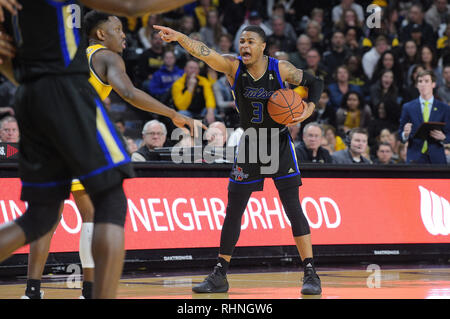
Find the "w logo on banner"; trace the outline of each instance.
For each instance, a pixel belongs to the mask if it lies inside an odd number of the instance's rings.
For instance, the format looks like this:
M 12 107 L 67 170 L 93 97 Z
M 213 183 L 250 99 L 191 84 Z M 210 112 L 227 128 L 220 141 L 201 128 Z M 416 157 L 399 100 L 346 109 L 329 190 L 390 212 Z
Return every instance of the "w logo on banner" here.
M 17 148 L 10 145 L 7 145 L 7 152 L 6 157 L 8 158 L 13 156 L 19 152 L 19 150 Z
M 428 190 L 421 186 L 419 186 L 420 193 L 421 197 L 420 203 L 421 216 L 423 223 L 428 232 L 433 235 L 446 235 L 450 234 L 450 205 L 448 201 L 443 197 L 438 195 L 433 192 Z

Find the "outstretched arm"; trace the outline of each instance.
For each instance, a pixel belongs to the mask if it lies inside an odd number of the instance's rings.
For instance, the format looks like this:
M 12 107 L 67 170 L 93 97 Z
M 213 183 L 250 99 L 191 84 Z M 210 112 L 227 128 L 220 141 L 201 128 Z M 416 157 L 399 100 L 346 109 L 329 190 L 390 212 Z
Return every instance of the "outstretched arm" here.
M 170 118 L 176 126 L 182 128 L 186 125 L 190 126 L 192 135 L 194 133 L 194 129 L 198 129 L 201 127 L 208 129 L 199 122 L 178 113 L 160 102 L 141 90 L 140 90 L 135 87 L 126 73 L 125 63 L 119 55 L 111 51 L 105 50 L 97 52 L 96 57 L 99 64 L 103 64 L 105 68 L 105 77 L 107 82 L 111 85 L 115 92 L 127 102 L 136 107 L 145 111 L 162 115 Z
M 301 117 L 297 118 L 291 123 L 288 125 L 294 125 L 307 119 L 313 112 L 319 100 L 323 90 L 324 85 L 322 80 L 302 70 L 297 68 L 287 61 L 279 61 L 279 69 L 282 80 L 294 85 L 299 86 L 299 85 L 304 86 L 308 88 L 308 101 L 307 106 L 303 113 Z
M 221 55 L 204 44 L 203 42 L 192 39 L 184 34 L 167 27 L 154 25 L 154 29 L 160 30 L 160 35 L 163 40 L 167 42 L 176 41 L 187 51 L 192 55 L 208 64 L 212 69 L 230 76 L 234 76 L 235 73 L 239 64 L 238 60 L 236 57 L 229 55 Z

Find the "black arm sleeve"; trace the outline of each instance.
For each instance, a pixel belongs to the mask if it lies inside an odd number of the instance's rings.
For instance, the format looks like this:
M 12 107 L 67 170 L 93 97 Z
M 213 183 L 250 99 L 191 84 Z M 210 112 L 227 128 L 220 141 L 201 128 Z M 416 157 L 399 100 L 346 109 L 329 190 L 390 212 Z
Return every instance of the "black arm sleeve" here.
M 316 105 L 317 105 L 324 88 L 324 81 L 319 78 L 314 76 L 307 72 L 303 71 L 303 77 L 301 82 L 300 85 L 308 88 L 308 102 L 312 102 Z

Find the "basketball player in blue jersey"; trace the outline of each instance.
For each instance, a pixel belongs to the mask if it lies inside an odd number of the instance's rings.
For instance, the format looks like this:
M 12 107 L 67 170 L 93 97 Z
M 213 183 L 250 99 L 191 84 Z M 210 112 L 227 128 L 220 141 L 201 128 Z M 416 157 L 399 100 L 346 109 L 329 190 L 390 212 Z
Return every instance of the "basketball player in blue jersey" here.
M 262 190 L 265 177 L 272 177 L 277 188 L 281 201 L 292 226 L 292 231 L 303 265 L 304 272 L 302 294 L 309 295 L 321 295 L 321 282 L 315 270 L 309 225 L 302 211 L 299 199 L 300 174 L 293 145 L 286 127 L 273 121 L 267 110 L 267 101 L 276 90 L 284 87 L 284 81 L 297 86 L 304 86 L 308 87 L 309 101 L 302 115 L 294 120 L 290 125 L 294 125 L 308 118 L 312 113 L 319 99 L 323 89 L 323 82 L 310 74 L 294 67 L 290 62 L 277 60 L 264 55 L 266 36 L 263 30 L 257 26 L 247 26 L 240 35 L 239 49 L 240 57 L 221 55 L 209 48 L 202 42 L 194 40 L 179 32 L 163 26 L 154 26 L 160 33 L 163 40 L 169 42 L 176 41 L 192 55 L 200 59 L 217 71 L 225 74 L 233 90 L 236 104 L 240 117 L 240 125 L 244 130 L 256 129 L 259 141 L 249 142 L 247 134 L 243 134 L 238 147 L 238 155 L 233 167 L 228 188 L 228 201 L 225 219 L 221 233 L 218 261 L 213 272 L 201 283 L 193 287 L 193 291 L 199 293 L 225 292 L 229 290 L 226 274 L 232 254 L 240 234 L 242 216 L 252 192 Z M 275 173 L 266 174 L 262 173 L 263 163 L 260 159 L 255 164 L 248 160 L 249 144 L 260 144 L 263 132 L 274 128 L 279 130 L 277 136 L 271 135 L 268 144 L 277 143 L 279 166 Z
M 90 74 L 84 45 L 85 40 L 83 31 L 74 22 L 71 26 L 67 21 L 77 21 L 77 16 L 71 17 L 72 12 L 80 14 L 83 9 L 80 2 L 92 8 L 119 15 L 136 16 L 150 12 L 157 13 L 173 9 L 190 1 L 184 0 L 167 1 L 163 0 L 21 0 L 19 13 L 6 13 L 3 25 L 8 35 L 13 37 L 16 49 L 15 56 L 11 61 L 6 53 L 1 56 L 0 71 L 20 84 L 16 94 L 15 109 L 21 133 L 19 165 L 19 174 L 22 184 L 21 199 L 29 203 L 26 212 L 14 221 L 0 225 L 0 261 L 5 260 L 17 249 L 38 239 L 49 232 L 58 221 L 58 212 L 63 200 L 69 197 L 72 181 L 75 177 L 81 181 L 92 201 L 95 211 L 92 249 L 95 265 L 93 298 L 115 298 L 123 266 L 124 252 L 124 226 L 127 208 L 127 200 L 122 187 L 123 180 L 134 175 L 125 147 L 109 118 L 97 93 L 88 81 Z M 173 114 L 164 114 L 165 110 L 159 109 L 162 115 L 169 115 L 178 127 L 189 126 L 194 131 L 196 123 L 191 119 Z M 14 0 L 0 1 L 0 7 L 9 11 L 7 3 L 16 3 Z M 1 50 L 9 50 L 1 40 Z

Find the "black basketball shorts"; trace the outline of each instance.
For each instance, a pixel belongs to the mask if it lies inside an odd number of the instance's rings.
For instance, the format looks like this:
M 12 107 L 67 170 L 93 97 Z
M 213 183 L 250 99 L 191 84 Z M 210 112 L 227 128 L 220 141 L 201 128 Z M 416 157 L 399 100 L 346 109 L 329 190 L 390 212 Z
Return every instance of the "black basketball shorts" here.
M 122 183 L 123 179 L 134 175 L 130 162 L 130 158 L 122 141 L 115 127 L 111 122 L 98 95 L 88 81 L 87 75 L 81 75 L 46 76 L 29 83 L 22 84 L 17 91 L 15 104 L 20 133 L 20 142 L 19 173 L 22 183 L 21 199 L 25 201 L 46 201 L 63 200 L 70 195 L 71 183 L 74 178 L 79 179 L 90 195 Z
M 285 127 L 276 134 L 267 134 L 267 139 L 258 133 L 255 141 L 253 134 L 244 134 L 241 138 L 239 143 L 237 152 L 229 181 L 228 190 L 232 192 L 251 191 L 259 191 L 263 190 L 264 182 L 264 178 L 272 178 L 278 190 L 290 187 L 300 186 L 302 183 L 294 146 L 288 130 Z M 264 146 L 263 150 L 260 149 Z

